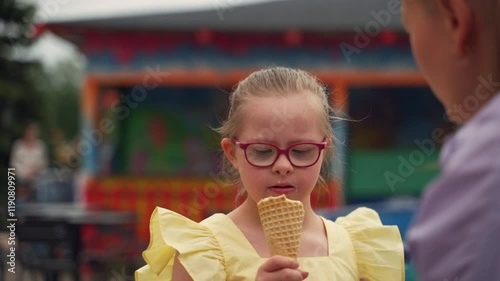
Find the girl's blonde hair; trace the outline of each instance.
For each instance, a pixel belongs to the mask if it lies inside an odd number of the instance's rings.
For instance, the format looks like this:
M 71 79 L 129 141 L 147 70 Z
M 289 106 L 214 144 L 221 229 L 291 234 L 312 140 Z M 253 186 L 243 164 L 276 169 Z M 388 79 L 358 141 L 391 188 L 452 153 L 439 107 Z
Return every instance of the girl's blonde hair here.
M 320 128 L 328 141 L 328 145 L 325 150 L 320 174 L 317 184 L 325 189 L 327 185 L 326 180 L 330 175 L 330 167 L 333 157 L 333 149 L 332 144 L 335 140 L 331 123 L 334 118 L 333 109 L 330 107 L 325 87 L 314 77 L 310 74 L 302 70 L 282 67 L 273 67 L 254 72 L 239 83 L 230 95 L 229 99 L 230 105 L 228 117 L 219 128 L 215 129 L 223 138 L 231 138 L 235 137 L 239 134 L 242 127 L 242 122 L 246 119 L 243 115 L 243 108 L 247 101 L 255 98 L 274 97 L 288 97 L 292 95 L 303 94 L 312 102 L 318 104 L 321 109 L 319 116 L 321 124 Z M 222 168 L 224 176 L 230 185 L 241 185 L 238 171 L 234 168 L 226 157 L 222 158 Z

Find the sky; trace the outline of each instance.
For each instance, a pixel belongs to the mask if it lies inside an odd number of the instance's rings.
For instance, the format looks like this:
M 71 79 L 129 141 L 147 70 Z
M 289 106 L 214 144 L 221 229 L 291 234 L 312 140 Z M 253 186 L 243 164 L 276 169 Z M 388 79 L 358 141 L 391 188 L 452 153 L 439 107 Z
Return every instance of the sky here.
M 29 60 L 33 59 L 36 60 L 40 60 L 44 66 L 50 67 L 54 67 L 60 62 L 66 60 L 75 59 L 81 55 L 76 46 L 53 34 L 49 32 L 47 32 L 39 38 L 37 40 L 31 47 L 28 51 L 20 51 L 14 56 L 19 57 L 23 57 Z
M 98 18 L 129 15 L 138 15 L 158 12 L 171 13 L 200 10 L 215 10 L 221 7 L 233 7 L 265 2 L 279 1 L 277 0 L 183 0 L 181 1 L 169 0 L 77 0 L 23 0 L 30 1 L 37 4 L 39 8 L 37 15 L 39 21 L 50 21 L 54 22 L 71 19 L 92 18 Z

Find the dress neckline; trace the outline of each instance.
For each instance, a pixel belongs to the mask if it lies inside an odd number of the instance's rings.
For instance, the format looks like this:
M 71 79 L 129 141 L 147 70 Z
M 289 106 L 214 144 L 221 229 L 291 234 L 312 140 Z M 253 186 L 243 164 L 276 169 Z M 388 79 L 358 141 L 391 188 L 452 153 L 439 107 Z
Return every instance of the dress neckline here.
M 251 251 L 253 255 L 254 255 L 262 259 L 267 259 L 267 257 L 263 257 L 259 255 L 259 254 L 255 248 L 250 242 L 238 226 L 234 222 L 233 220 L 229 218 L 226 214 L 218 214 L 228 221 L 228 225 L 230 225 L 230 231 L 241 237 L 244 242 L 244 247 Z M 311 256 L 303 257 L 299 256 L 298 259 L 317 258 L 329 258 L 332 252 L 330 239 L 332 234 L 330 229 L 328 226 L 326 219 L 321 216 L 319 216 L 322 221 L 326 233 L 327 243 L 327 256 Z

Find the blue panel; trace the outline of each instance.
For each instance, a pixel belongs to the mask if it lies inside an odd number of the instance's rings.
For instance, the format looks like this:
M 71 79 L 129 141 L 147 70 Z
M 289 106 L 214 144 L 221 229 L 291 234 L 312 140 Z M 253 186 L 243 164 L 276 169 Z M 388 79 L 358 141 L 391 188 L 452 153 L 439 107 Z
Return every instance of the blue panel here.
M 412 57 L 410 49 L 396 46 L 380 46 L 360 49 L 359 53 L 354 53 L 347 57 L 335 45 L 316 49 L 309 49 L 300 47 L 282 48 L 271 46 L 261 46 L 248 49 L 245 53 L 239 54 L 224 52 L 212 46 L 203 47 L 186 44 L 182 44 L 171 50 L 162 49 L 153 54 L 138 51 L 128 64 L 122 65 L 117 61 L 112 53 L 108 51 L 98 54 L 88 54 L 89 71 L 140 71 L 146 68 L 159 66 L 163 69 L 172 69 L 181 68 L 185 69 L 210 68 L 224 70 L 237 69 L 260 68 L 275 65 L 309 69 L 328 69 L 337 70 L 341 69 L 360 70 L 383 70 L 416 69 L 415 63 Z
M 79 142 L 78 143 L 78 147 L 77 152 L 82 159 L 83 163 L 82 164 L 82 169 L 89 174 L 96 174 L 97 172 L 98 161 L 97 160 L 97 144 L 99 144 L 99 140 L 97 140 L 93 133 L 96 130 L 88 120 L 84 118 L 82 123 L 83 133 Z

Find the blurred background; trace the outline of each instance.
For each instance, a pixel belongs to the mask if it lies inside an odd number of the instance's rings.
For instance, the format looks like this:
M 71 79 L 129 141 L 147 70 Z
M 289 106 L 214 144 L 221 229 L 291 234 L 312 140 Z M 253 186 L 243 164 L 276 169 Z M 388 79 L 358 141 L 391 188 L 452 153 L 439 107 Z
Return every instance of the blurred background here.
M 397 0 L 202 0 L 170 1 L 65 0 L 29 1 L 3 0 L 0 4 L 0 164 L 3 170 L 16 168 L 16 275 L 8 271 L 8 197 L 7 189 L 1 192 L 2 277 L 8 280 L 133 280 L 133 271 L 144 264 L 140 255 L 149 243 L 149 216 L 156 205 L 168 208 L 197 221 L 217 212 L 229 212 L 236 204 L 236 189 L 226 186 L 227 178 L 220 170 L 219 137 L 212 131 L 227 114 L 229 93 L 237 82 L 255 70 L 271 66 L 285 66 L 304 69 L 314 74 L 328 87 L 331 104 L 339 118 L 349 116 L 353 121 L 339 120 L 332 122 L 337 137 L 335 158 L 330 160 L 330 176 L 327 190 L 316 189 L 312 197 L 313 207 L 332 220 L 360 205 L 370 206 L 379 212 L 384 224 L 397 224 L 404 238 L 423 189 L 438 173 L 438 154 L 444 139 L 454 129 L 418 71 L 400 20 L 401 2 Z M 407 253 L 407 280 L 417 280 L 410 265 L 411 253 Z

